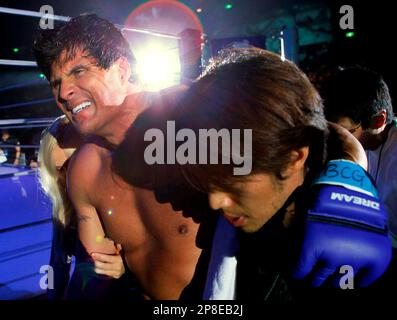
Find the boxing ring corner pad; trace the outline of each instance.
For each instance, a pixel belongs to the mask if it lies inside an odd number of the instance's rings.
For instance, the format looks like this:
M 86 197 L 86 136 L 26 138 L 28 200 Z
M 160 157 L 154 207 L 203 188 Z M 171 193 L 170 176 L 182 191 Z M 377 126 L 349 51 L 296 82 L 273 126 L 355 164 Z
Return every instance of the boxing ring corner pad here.
M 44 274 L 40 273 L 40 268 L 49 264 L 52 234 L 51 203 L 40 188 L 36 171 L 10 167 L 1 165 L 0 170 L 0 287 L 0 300 L 12 300 L 33 298 L 44 294 L 45 290 L 40 287 L 40 281 Z

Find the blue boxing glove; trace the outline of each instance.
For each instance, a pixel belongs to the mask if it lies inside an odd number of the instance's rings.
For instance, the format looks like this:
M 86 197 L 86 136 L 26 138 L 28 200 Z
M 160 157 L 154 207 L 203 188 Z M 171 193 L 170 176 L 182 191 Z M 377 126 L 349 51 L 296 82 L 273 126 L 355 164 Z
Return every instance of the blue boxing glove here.
M 310 275 L 313 287 L 318 287 L 330 280 L 335 287 L 340 287 L 340 279 L 346 270 L 352 271 L 354 276 L 353 283 L 359 287 L 365 287 L 371 284 L 383 274 L 391 261 L 392 251 L 391 241 L 388 236 L 386 213 L 378 199 L 377 192 L 371 180 L 364 169 L 355 163 L 345 160 L 334 160 L 329 162 L 319 178 L 314 181 L 315 197 L 305 219 L 305 230 L 301 254 L 292 277 L 298 280 L 306 278 Z

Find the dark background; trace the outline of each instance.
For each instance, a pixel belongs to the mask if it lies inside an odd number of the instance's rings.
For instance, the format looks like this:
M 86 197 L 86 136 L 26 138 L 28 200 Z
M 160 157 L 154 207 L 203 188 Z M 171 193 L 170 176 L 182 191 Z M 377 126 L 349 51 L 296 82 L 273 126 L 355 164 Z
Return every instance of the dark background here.
M 396 51 L 394 43 L 395 16 L 391 1 L 378 1 L 374 2 L 360 1 L 284 0 L 187 0 L 182 2 L 194 11 L 198 8 L 202 9 L 198 16 L 208 37 L 212 41 L 227 38 L 253 37 L 267 39 L 265 45 L 268 49 L 277 51 L 277 42 L 271 39 L 284 24 L 296 31 L 297 39 L 293 48 L 297 57 L 295 61 L 316 82 L 331 69 L 339 65 L 354 64 L 362 64 L 381 73 L 389 85 L 393 100 L 396 94 L 396 80 L 394 62 Z M 46 80 L 40 77 L 40 71 L 35 68 L 0 66 L 0 120 L 4 119 L 53 117 L 60 114 L 54 103 Z M 0 6 L 5 7 L 37 11 L 44 4 L 52 5 L 56 15 L 74 16 L 84 12 L 93 12 L 118 24 L 123 24 L 129 13 L 145 1 L 131 0 L 81 0 L 59 1 L 51 0 L 15 1 L 0 0 Z M 31 47 L 38 28 L 39 19 L 0 13 L 0 59 L 33 60 Z M 346 31 L 339 28 L 339 8 L 345 4 L 351 5 L 354 10 L 354 37 L 349 38 L 345 36 Z M 37 137 L 42 128 L 14 131 L 19 137 L 22 143 L 37 143 Z M 231 3 L 234 7 L 229 10 L 225 9 L 225 3 Z M 18 48 L 19 52 L 13 52 L 13 48 Z

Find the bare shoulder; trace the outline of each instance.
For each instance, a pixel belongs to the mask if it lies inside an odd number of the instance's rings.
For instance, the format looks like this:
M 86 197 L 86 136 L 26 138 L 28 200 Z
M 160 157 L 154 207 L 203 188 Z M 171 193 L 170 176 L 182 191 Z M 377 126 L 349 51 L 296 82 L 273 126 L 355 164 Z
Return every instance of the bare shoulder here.
M 94 142 L 86 142 L 75 152 L 72 158 L 68 167 L 68 182 L 74 185 L 76 184 L 85 184 L 93 181 L 100 169 L 103 161 L 103 156 L 105 152 L 103 147 Z
M 74 169 L 79 169 L 83 167 L 89 167 L 95 166 L 95 163 L 100 161 L 100 147 L 96 145 L 97 144 L 90 142 L 86 142 L 88 143 L 84 143 L 81 147 L 77 149 L 73 156 L 71 160 L 71 163 L 69 167 L 69 170 Z M 86 162 L 90 162 L 90 166 L 87 166 Z
M 335 158 L 341 158 L 352 161 L 358 164 L 367 170 L 368 164 L 366 154 L 360 142 L 347 130 L 341 126 L 335 123 L 328 122 L 328 127 L 330 131 L 330 136 L 328 140 L 328 152 L 331 157 L 330 159 Z

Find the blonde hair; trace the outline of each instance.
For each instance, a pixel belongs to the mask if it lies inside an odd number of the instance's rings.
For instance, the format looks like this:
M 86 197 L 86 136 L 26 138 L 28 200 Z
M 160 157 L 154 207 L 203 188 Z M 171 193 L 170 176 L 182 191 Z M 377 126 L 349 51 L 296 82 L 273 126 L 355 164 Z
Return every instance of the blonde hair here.
M 72 207 L 68 203 L 68 198 L 65 190 L 62 189 L 58 183 L 58 174 L 56 165 L 53 159 L 53 152 L 55 147 L 59 147 L 57 140 L 58 130 L 61 125 L 66 125 L 69 121 L 64 115 L 56 119 L 51 125 L 42 132 L 39 151 L 38 153 L 39 171 L 39 177 L 42 188 L 50 198 L 52 203 L 52 216 L 55 225 L 63 228 L 66 228 L 71 222 Z M 67 156 L 70 157 L 76 149 L 71 148 L 69 149 L 63 149 Z

